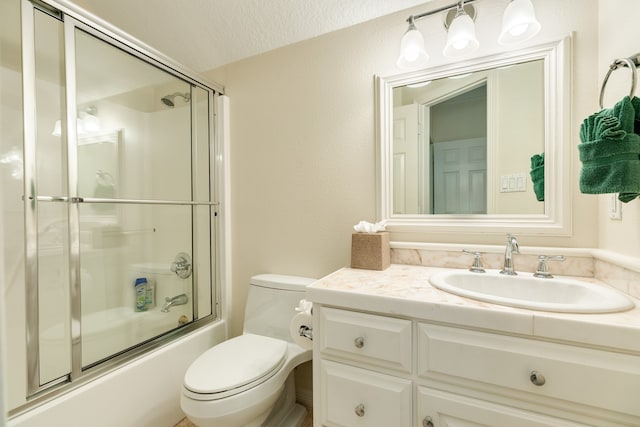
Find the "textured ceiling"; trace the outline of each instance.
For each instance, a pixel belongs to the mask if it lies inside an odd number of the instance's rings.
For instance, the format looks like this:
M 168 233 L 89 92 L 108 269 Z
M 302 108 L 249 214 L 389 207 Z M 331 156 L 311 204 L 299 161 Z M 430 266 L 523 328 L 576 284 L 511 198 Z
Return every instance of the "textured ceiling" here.
M 126 32 L 159 51 L 196 71 L 204 71 L 248 57 L 379 17 L 431 1 L 427 0 L 151 0 L 68 0 Z

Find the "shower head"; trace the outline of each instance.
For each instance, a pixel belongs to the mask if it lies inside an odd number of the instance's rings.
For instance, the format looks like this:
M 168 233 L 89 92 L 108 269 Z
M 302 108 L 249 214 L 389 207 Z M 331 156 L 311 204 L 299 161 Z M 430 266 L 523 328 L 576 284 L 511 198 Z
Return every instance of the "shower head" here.
M 172 108 L 175 106 L 174 99 L 177 95 L 178 96 L 183 98 L 185 103 L 190 101 L 190 96 L 189 92 L 185 93 L 176 92 L 176 93 L 162 97 L 161 100 L 165 105 Z

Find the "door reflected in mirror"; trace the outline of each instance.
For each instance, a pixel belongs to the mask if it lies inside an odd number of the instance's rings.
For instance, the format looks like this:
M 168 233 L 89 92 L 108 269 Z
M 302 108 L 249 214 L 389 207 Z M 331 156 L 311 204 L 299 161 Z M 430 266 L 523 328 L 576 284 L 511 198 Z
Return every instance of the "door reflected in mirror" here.
M 485 70 L 393 87 L 393 113 L 392 172 L 393 214 L 544 214 L 544 203 L 536 197 L 530 175 L 531 157 L 544 151 L 545 140 L 544 105 L 544 60 L 540 59 Z

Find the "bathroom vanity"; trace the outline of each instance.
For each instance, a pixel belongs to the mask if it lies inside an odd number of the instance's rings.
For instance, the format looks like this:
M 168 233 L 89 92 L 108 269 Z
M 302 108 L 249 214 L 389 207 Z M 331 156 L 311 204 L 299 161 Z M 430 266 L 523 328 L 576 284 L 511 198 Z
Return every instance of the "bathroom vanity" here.
M 384 272 L 343 268 L 308 287 L 307 298 L 314 303 L 314 426 L 469 427 L 473 426 L 514 427 L 640 426 L 640 301 L 634 300 L 636 308 L 618 313 L 598 314 L 571 314 L 537 311 L 492 304 L 461 297 L 437 289 L 430 285 L 429 277 L 446 269 L 394 264 Z M 580 278 L 585 281 L 607 286 L 597 280 Z

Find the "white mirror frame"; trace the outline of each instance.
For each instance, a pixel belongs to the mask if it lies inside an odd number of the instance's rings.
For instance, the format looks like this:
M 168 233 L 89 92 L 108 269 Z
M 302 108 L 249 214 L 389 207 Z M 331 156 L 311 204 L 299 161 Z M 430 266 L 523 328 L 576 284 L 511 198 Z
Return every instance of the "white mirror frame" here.
M 386 77 L 375 76 L 377 160 L 377 221 L 387 220 L 387 230 L 393 232 L 467 232 L 492 233 L 517 232 L 522 234 L 567 236 L 571 234 L 571 124 L 570 106 L 571 102 L 571 35 L 560 41 L 457 63 Z M 392 174 L 393 88 L 422 81 L 432 80 L 540 59 L 544 59 L 545 87 L 545 142 L 545 214 L 505 215 L 421 215 L 393 214 Z

